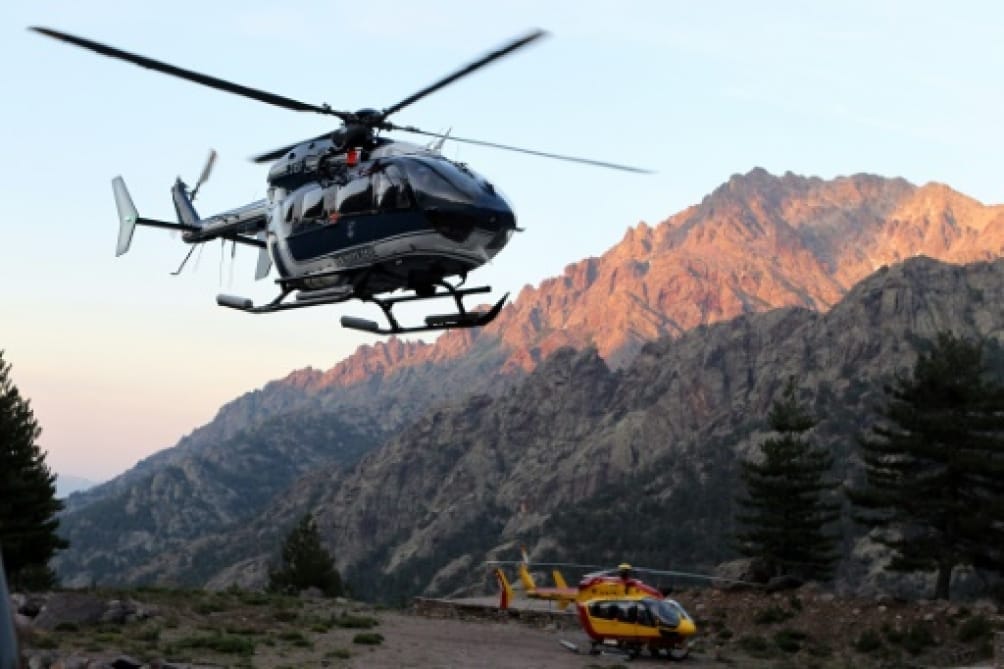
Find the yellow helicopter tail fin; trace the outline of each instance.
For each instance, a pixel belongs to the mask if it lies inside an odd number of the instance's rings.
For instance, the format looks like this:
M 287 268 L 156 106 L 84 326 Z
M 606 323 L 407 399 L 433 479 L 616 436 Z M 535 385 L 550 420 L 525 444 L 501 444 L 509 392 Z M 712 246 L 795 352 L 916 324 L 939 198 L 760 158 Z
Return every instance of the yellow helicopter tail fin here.
M 495 576 L 500 588 L 500 593 L 499 610 L 507 610 L 513 598 L 513 591 L 502 569 L 500 568 L 494 568 Z
M 557 588 L 562 589 L 569 589 L 566 581 L 561 573 L 557 568 L 552 571 L 552 577 Z M 563 598 L 558 602 L 558 608 L 562 611 L 566 609 L 571 602 L 571 599 Z
M 524 588 L 527 593 L 532 593 L 536 591 L 536 585 L 530 573 L 526 562 L 520 563 L 518 568 L 520 580 Z

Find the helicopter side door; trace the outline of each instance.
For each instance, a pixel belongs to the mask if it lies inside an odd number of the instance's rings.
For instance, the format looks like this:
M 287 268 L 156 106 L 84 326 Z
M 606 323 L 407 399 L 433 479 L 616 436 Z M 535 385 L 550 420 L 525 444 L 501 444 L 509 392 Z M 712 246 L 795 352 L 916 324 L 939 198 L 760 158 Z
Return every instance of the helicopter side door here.
M 291 255 L 299 263 L 336 255 L 336 263 L 343 251 L 352 255 L 344 258 L 347 264 L 376 259 L 372 247 L 373 243 L 395 235 L 405 233 L 422 222 L 415 211 L 407 182 L 399 169 L 393 163 L 356 176 L 343 184 L 335 184 L 306 191 L 299 203 L 294 204 L 294 212 L 299 207 L 300 217 L 295 221 L 288 241 Z

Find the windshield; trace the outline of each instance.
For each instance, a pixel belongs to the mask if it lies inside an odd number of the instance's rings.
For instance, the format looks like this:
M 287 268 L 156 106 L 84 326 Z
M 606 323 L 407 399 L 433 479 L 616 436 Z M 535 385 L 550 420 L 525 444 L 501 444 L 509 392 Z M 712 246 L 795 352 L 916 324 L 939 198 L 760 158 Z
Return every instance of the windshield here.
M 413 157 L 401 162 L 405 167 L 408 180 L 419 201 L 429 199 L 466 204 L 473 203 L 480 195 L 477 181 L 446 160 L 420 157 Z
M 653 613 L 662 624 L 672 627 L 678 626 L 682 617 L 686 617 L 685 613 L 681 617 L 682 608 L 677 604 L 671 600 L 663 600 L 661 601 L 651 600 L 650 607 Z

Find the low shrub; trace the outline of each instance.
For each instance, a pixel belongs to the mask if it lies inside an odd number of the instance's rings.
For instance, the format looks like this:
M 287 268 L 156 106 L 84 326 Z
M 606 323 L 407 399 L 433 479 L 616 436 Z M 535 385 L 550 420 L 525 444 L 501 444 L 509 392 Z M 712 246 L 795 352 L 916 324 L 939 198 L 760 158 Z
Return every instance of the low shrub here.
M 772 606 L 759 611 L 754 616 L 753 621 L 757 624 L 766 625 L 780 623 L 790 619 L 794 614 L 790 611 L 781 608 L 777 606 Z
M 803 632 L 789 628 L 785 628 L 775 633 L 773 638 L 776 646 L 781 650 L 788 653 L 796 653 L 801 650 L 802 644 L 807 638 L 807 634 Z
M 869 654 L 881 649 L 884 645 L 881 636 L 876 632 L 872 630 L 864 630 L 858 637 L 853 644 L 855 649 L 860 653 Z
M 250 656 L 254 653 L 255 643 L 247 637 L 217 633 L 217 634 L 203 635 L 178 639 L 170 647 L 180 649 L 199 649 L 215 651 L 220 653 L 244 656 Z
M 348 629 L 369 629 L 378 625 L 379 621 L 375 618 L 367 616 L 359 616 L 343 613 L 342 615 L 331 618 L 331 623 L 335 626 Z
M 992 635 L 993 627 L 990 621 L 981 615 L 966 619 L 959 627 L 957 633 L 957 639 L 963 643 L 972 643 L 977 642 Z
M 935 645 L 935 640 L 929 629 L 925 626 L 920 624 L 914 624 L 907 629 L 901 644 L 904 649 L 909 653 L 913 655 L 917 655 L 927 648 L 931 646 Z
M 740 649 L 751 655 L 759 657 L 764 657 L 769 653 L 770 647 L 766 639 L 760 636 L 748 635 L 741 636 L 737 643 Z

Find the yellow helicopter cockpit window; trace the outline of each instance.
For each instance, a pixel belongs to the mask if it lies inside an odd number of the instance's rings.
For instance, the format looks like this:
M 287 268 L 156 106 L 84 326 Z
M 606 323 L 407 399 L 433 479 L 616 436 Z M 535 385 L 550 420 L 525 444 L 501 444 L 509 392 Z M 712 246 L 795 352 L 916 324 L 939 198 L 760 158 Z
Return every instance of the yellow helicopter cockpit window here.
M 682 606 L 673 600 L 646 600 L 650 610 L 661 624 L 671 627 L 677 627 L 682 619 L 689 619 L 689 616 Z

